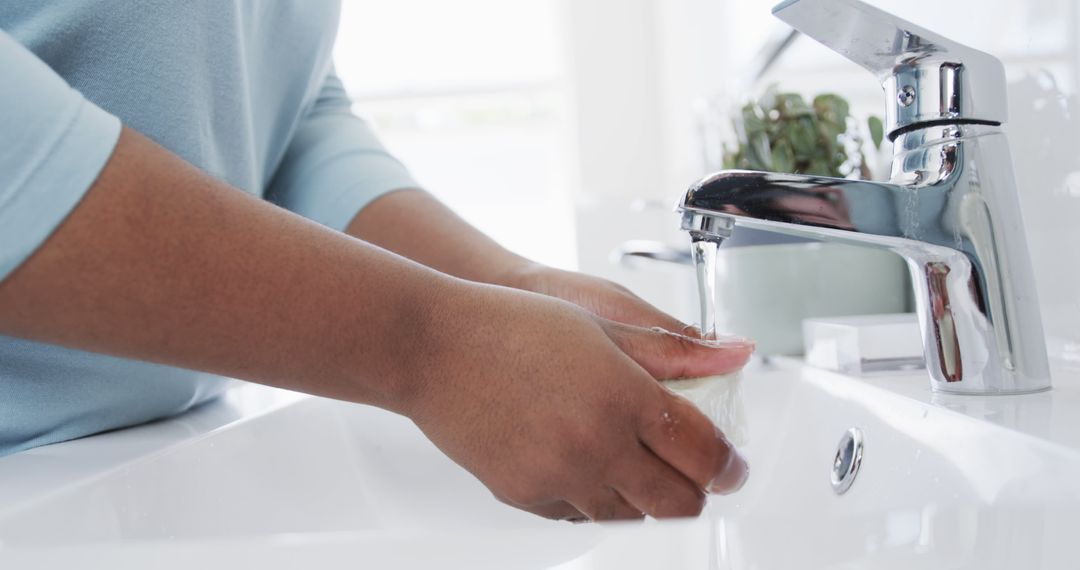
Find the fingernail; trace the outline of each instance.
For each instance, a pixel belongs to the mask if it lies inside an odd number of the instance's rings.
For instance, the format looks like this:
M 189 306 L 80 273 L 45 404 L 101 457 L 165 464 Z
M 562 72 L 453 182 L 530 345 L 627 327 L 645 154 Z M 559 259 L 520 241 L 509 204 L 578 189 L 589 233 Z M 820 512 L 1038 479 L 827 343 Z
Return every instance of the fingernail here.
M 700 339 L 702 338 L 694 339 L 697 342 L 706 346 L 717 348 L 755 348 L 756 342 L 751 339 L 739 336 L 723 336 L 714 338 Z
M 697 326 L 693 325 L 685 325 L 680 329 L 680 333 L 685 336 L 699 338 L 702 336 L 701 331 Z
M 669 331 L 660 327 L 652 327 L 651 331 L 684 338 L 697 343 L 712 347 L 721 347 L 744 346 L 754 347 L 756 343 L 755 341 L 746 337 L 735 335 L 713 335 L 703 338 L 696 327 L 689 327 L 685 329 L 680 333 Z
M 749 468 L 747 462 L 738 451 L 732 449 L 732 454 L 727 466 L 712 482 L 709 489 L 711 493 L 723 495 L 728 495 L 736 492 L 744 486 L 749 477 Z

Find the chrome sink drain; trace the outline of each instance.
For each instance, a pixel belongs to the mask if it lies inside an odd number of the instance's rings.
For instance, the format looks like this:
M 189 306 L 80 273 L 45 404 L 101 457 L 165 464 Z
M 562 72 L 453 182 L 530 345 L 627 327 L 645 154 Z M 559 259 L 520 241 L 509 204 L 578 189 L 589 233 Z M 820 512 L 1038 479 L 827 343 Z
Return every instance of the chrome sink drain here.
M 857 476 L 862 461 L 863 449 L 863 433 L 857 428 L 852 427 L 847 430 L 839 443 L 833 463 L 831 475 L 831 484 L 836 494 L 841 495 L 848 491 Z

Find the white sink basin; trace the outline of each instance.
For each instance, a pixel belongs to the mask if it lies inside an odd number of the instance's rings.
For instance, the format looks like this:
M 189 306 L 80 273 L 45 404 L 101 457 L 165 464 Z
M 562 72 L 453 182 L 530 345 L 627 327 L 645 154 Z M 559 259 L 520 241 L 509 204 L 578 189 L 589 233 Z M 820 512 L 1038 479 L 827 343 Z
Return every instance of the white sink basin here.
M 1050 568 L 1075 566 L 1074 534 L 1080 529 L 1080 421 L 1064 411 L 1080 409 L 1080 380 L 1066 371 L 1055 375 L 1055 390 L 1045 394 L 1001 397 L 931 396 L 926 378 L 914 375 L 862 381 L 806 368 L 793 361 L 746 371 L 744 381 L 751 442 L 743 448 L 751 467 L 751 479 L 737 495 L 712 498 L 704 516 L 695 520 L 606 525 L 575 525 L 546 521 L 499 504 L 472 476 L 443 456 L 407 419 L 376 409 L 251 386 L 234 389 L 227 399 L 169 421 L 34 450 L 0 460 L 0 567 L 161 568 L 218 567 L 310 567 L 577 568 Z M 849 427 L 858 427 L 866 437 L 862 468 L 849 492 L 838 497 L 828 482 L 837 443 Z

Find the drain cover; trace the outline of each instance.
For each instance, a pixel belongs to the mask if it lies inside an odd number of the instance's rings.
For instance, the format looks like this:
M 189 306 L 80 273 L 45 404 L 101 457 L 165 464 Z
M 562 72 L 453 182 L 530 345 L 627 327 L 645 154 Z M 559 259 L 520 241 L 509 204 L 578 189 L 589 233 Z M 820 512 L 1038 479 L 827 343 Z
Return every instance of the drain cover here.
M 857 428 L 852 427 L 848 429 L 840 440 L 833 463 L 831 475 L 831 482 L 833 489 L 838 495 L 842 495 L 850 488 L 856 477 L 861 464 L 863 452 L 863 433 Z

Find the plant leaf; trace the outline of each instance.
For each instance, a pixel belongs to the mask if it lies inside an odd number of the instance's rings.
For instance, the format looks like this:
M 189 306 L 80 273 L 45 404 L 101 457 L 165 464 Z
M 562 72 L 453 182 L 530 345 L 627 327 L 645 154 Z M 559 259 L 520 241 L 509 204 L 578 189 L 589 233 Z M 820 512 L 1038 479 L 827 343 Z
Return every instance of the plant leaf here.
M 840 96 L 833 94 L 822 94 L 814 98 L 813 103 L 813 107 L 820 119 L 831 124 L 839 126 L 842 133 L 846 128 L 846 120 L 850 112 L 848 102 Z
M 788 140 L 792 148 L 796 155 L 803 156 L 811 155 L 818 151 L 817 136 L 814 124 L 815 120 L 812 115 L 803 117 L 796 121 L 793 121 L 789 130 Z
M 777 96 L 777 109 L 780 113 L 780 116 L 786 118 L 796 118 L 813 114 L 814 111 L 807 104 L 801 95 L 794 93 L 785 93 Z
M 876 116 L 871 115 L 868 119 L 868 126 L 871 139 L 875 149 L 880 149 L 884 138 L 884 126 L 882 120 Z
M 767 125 L 764 118 L 760 112 L 760 109 L 751 103 L 743 107 L 741 113 L 741 124 L 743 131 L 742 135 L 746 141 L 753 140 L 754 136 L 767 130 Z
M 772 164 L 771 145 L 768 137 L 763 133 L 759 133 L 751 138 L 748 148 L 747 158 L 749 159 L 751 169 L 763 171 L 767 171 Z
M 795 172 L 795 154 L 787 141 L 779 141 L 774 146 L 772 150 L 772 165 L 773 171 L 781 173 L 791 173 Z

